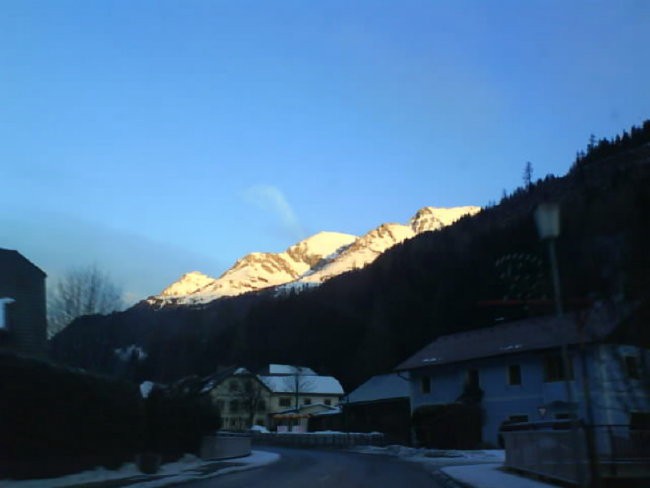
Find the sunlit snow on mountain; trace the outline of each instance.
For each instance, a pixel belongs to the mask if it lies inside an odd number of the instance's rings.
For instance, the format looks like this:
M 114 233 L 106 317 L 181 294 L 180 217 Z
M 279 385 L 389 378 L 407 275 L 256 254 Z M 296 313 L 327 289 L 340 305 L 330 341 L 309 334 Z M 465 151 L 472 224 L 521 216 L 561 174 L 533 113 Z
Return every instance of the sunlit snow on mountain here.
M 331 278 L 352 270 L 365 267 L 388 249 L 423 232 L 437 230 L 453 223 L 463 216 L 476 214 L 481 207 L 465 206 L 448 208 L 425 207 L 419 210 L 407 225 L 392 223 L 383 224 L 360 237 L 348 234 L 333 232 L 321 232 L 301 241 L 280 253 L 251 253 L 238 260 L 233 266 L 216 279 L 197 271 L 187 273 L 156 296 L 150 297 L 147 301 L 154 306 L 179 305 L 201 305 L 222 297 L 233 296 L 274 287 L 277 293 L 290 290 L 300 290 L 306 287 L 316 286 Z

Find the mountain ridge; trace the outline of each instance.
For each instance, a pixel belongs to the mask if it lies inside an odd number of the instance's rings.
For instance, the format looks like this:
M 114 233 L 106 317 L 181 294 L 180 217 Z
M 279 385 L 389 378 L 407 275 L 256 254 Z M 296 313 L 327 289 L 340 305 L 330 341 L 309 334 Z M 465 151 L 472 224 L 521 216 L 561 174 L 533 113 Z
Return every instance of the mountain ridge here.
M 166 287 L 160 294 L 147 298 L 146 302 L 155 307 L 176 306 L 200 306 L 221 298 L 277 287 L 279 294 L 286 290 L 300 290 L 305 287 L 317 286 L 331 278 L 350 271 L 364 268 L 391 247 L 423 232 L 437 230 L 453 223 L 465 215 L 473 215 L 481 210 L 478 206 L 442 207 L 426 207 L 420 208 L 407 224 L 384 223 L 361 236 L 329 231 L 322 231 L 302 240 L 279 253 L 259 252 L 250 253 L 237 260 L 235 264 L 215 279 L 199 271 L 184 273 L 180 279 Z

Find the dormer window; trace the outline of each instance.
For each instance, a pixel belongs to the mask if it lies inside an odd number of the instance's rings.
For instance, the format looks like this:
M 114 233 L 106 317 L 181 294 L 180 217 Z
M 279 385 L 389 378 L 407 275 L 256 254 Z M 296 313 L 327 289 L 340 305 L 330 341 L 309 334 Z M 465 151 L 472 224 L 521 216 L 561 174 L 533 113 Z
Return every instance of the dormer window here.
M 9 326 L 6 306 L 16 301 L 13 298 L 5 297 L 0 299 L 0 330 L 8 330 Z

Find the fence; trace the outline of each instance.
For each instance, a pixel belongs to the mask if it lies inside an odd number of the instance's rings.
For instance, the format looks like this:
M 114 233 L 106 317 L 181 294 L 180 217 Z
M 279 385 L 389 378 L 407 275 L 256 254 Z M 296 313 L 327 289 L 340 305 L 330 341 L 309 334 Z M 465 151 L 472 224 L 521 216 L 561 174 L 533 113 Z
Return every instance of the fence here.
M 384 434 L 380 433 L 369 433 L 321 432 L 314 433 L 253 433 L 253 442 L 257 444 L 278 445 L 296 447 L 322 447 L 345 448 L 358 445 L 383 445 L 385 440 Z
M 203 459 L 223 459 L 247 456 L 251 453 L 251 435 L 246 433 L 217 432 L 216 434 L 208 436 L 204 436 L 201 443 L 200 456 Z
M 650 477 L 650 430 L 634 430 L 625 425 L 578 427 L 572 430 L 519 430 L 502 432 L 505 443 L 506 454 L 505 467 L 536 474 L 570 483 L 584 483 L 588 485 L 590 481 L 590 461 L 586 448 L 589 434 L 594 444 L 594 458 L 591 462 L 595 462 L 598 475 L 602 478 L 637 479 Z

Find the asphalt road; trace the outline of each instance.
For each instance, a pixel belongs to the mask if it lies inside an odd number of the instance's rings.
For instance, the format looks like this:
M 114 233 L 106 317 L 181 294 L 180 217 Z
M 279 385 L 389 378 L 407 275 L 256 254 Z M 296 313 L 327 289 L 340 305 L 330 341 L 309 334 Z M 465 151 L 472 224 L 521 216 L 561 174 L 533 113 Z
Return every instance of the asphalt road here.
M 444 485 L 438 483 L 431 473 L 432 468 L 426 468 L 419 464 L 402 461 L 388 456 L 363 454 L 333 450 L 297 449 L 269 447 L 265 446 L 259 450 L 277 452 L 282 456 L 279 462 L 263 467 L 238 473 L 226 474 L 209 479 L 182 485 L 188 488 L 272 488 L 276 487 L 287 488 L 344 488 L 381 487 L 416 488 L 420 487 L 435 488 L 444 488 Z

